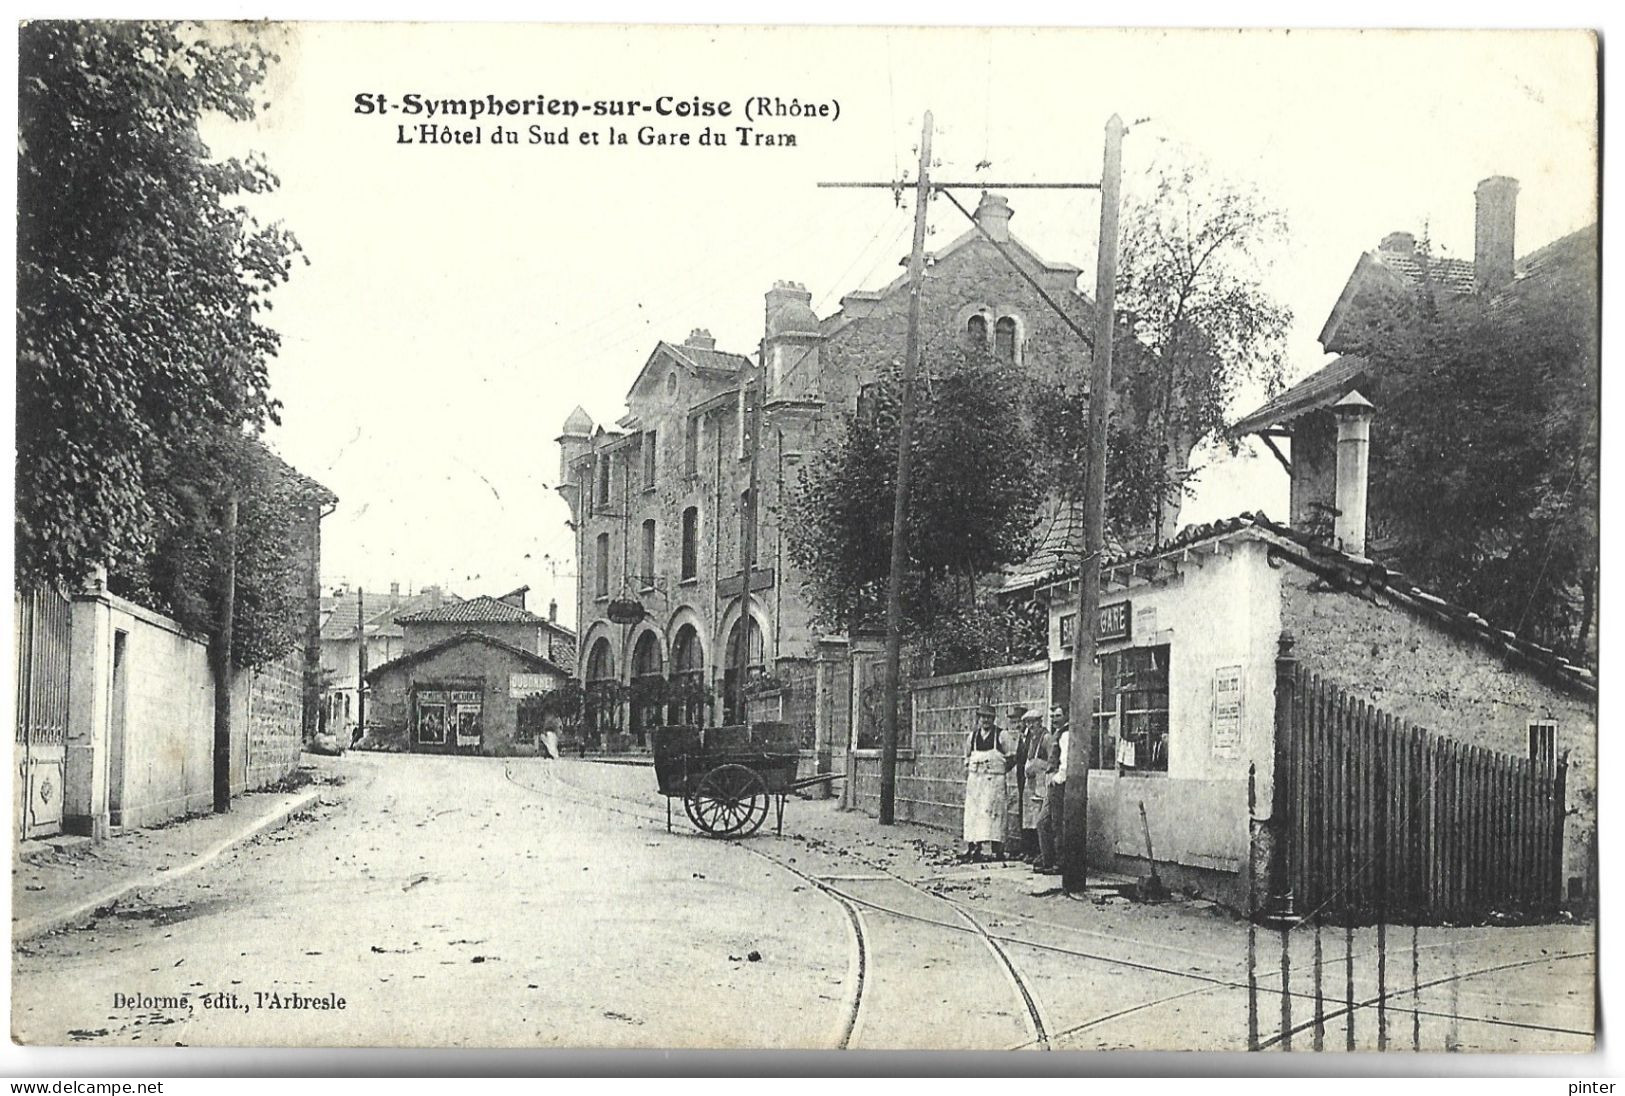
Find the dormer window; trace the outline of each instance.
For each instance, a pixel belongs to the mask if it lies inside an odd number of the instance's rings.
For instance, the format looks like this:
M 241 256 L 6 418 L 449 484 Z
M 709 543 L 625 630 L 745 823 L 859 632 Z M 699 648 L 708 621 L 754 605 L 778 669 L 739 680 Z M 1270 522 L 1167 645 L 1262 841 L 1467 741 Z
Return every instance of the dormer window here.
M 965 340 L 967 348 L 973 351 L 985 352 L 988 347 L 988 337 L 987 322 L 985 318 L 979 314 L 973 314 L 967 319 L 965 333 Z

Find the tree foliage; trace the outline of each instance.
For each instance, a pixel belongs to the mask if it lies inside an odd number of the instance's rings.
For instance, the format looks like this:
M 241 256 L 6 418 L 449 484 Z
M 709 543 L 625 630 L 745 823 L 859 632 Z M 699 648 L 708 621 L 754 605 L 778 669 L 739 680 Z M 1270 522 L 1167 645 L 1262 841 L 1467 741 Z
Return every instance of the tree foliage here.
M 967 363 L 919 381 L 912 442 L 912 490 L 907 514 L 905 612 L 912 630 L 927 626 L 946 609 L 973 600 L 978 578 L 1021 559 L 1030 551 L 1033 520 L 1041 498 L 1041 477 L 1032 459 L 1031 432 L 1024 420 L 1019 393 L 992 363 Z M 890 560 L 901 392 L 900 376 L 889 370 L 871 387 L 857 412 L 849 416 L 843 437 L 821 449 L 804 470 L 793 501 L 783 514 L 792 559 L 811 576 L 813 601 L 820 618 L 833 627 L 849 627 L 882 617 Z
M 1346 324 L 1351 351 L 1367 359 L 1380 384 L 1372 430 L 1370 511 L 1387 560 L 1425 588 L 1472 608 L 1499 626 L 1533 637 L 1577 660 L 1591 661 L 1598 575 L 1599 421 L 1595 259 L 1581 251 L 1577 265 L 1523 285 L 1508 297 L 1446 298 L 1425 281 L 1417 290 L 1393 289 Z
M 1290 311 L 1270 296 L 1263 279 L 1287 231 L 1284 215 L 1266 203 L 1255 189 L 1223 178 L 1190 153 L 1163 153 L 1142 176 L 1127 180 L 1123 213 L 1117 307 L 1126 318 L 1117 339 L 1133 412 L 1129 416 L 1139 437 L 1121 447 L 1119 457 L 1160 458 L 1175 481 L 1184 477 L 1189 451 L 1207 435 L 1222 430 L 1230 403 L 1243 383 L 1260 383 L 1272 393 L 1281 386 Z M 1169 493 L 1148 496 L 1155 528 L 1163 535 Z M 1143 483 L 1152 478 L 1148 471 L 1126 476 Z
M 163 513 L 174 504 L 156 498 L 161 478 L 212 433 L 232 433 L 276 418 L 266 370 L 278 336 L 260 320 L 270 290 L 287 278 L 298 245 L 280 226 L 259 226 L 236 199 L 270 190 L 277 182 L 263 163 L 212 158 L 199 133 L 200 118 L 216 113 L 242 122 L 255 115 L 254 91 L 272 58 L 253 44 L 216 42 L 189 28 L 155 23 L 33 22 L 19 32 L 18 306 L 16 578 L 20 584 L 76 584 L 99 565 L 129 565 L 150 553 L 161 534 Z
M 310 508 L 325 501 L 311 483 L 294 472 L 253 439 L 230 435 L 201 436 L 178 460 L 163 460 L 164 485 L 148 494 L 156 510 L 152 547 L 128 560 L 108 575 L 113 591 L 166 614 L 197 632 L 215 633 L 226 588 L 228 547 L 226 528 L 227 490 L 235 492 L 238 502 L 232 660 L 238 668 L 265 665 L 291 652 L 303 638 L 305 597 L 299 566 Z

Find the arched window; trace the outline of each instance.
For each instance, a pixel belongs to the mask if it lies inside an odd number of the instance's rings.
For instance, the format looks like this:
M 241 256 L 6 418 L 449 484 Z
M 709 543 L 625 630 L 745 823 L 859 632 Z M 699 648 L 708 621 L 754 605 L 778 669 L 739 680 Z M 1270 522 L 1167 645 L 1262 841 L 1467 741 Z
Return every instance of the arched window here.
M 1016 361 L 1017 339 L 1017 322 L 1012 316 L 1000 317 L 995 326 L 994 353 L 999 360 L 1012 363 Z
M 745 721 L 744 686 L 750 681 L 762 676 L 765 671 L 763 635 L 755 619 L 747 617 L 743 622 L 746 626 L 742 629 L 740 621 L 736 621 L 729 635 L 724 673 L 725 723 L 741 723 Z M 742 683 L 740 676 L 741 642 L 745 644 L 745 677 Z
M 585 695 L 585 718 L 586 728 L 601 746 L 607 733 L 615 728 L 619 718 L 618 690 L 613 655 L 608 639 L 601 637 L 594 644 L 590 651 L 587 665 Z
M 674 725 L 700 726 L 706 722 L 707 705 L 703 651 L 698 633 L 692 624 L 684 624 L 678 630 L 673 641 L 672 653 L 671 694 L 672 698 L 668 714 L 668 722 Z
M 639 638 L 633 653 L 631 684 L 632 695 L 631 712 L 631 731 L 635 744 L 641 748 L 645 743 L 648 729 L 661 723 L 664 690 L 663 661 L 659 642 L 653 631 L 645 631 Z
M 985 352 L 988 346 L 988 334 L 986 318 L 979 314 L 973 314 L 967 319 L 965 335 L 968 349 Z

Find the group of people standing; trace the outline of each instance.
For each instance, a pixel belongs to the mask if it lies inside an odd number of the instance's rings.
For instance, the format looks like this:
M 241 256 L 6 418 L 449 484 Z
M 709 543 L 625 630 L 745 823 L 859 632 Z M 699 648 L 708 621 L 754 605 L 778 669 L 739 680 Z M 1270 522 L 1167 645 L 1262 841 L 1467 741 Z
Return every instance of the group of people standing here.
M 986 702 L 977 709 L 977 724 L 967 741 L 964 837 L 967 847 L 961 859 L 972 860 L 1014 858 L 1032 863 L 1039 874 L 1059 874 L 1058 852 L 1062 826 L 1069 735 L 1064 707 L 1052 706 L 1046 728 L 1043 711 L 1018 707 L 1010 711 L 1012 730 L 1000 729 L 995 708 Z

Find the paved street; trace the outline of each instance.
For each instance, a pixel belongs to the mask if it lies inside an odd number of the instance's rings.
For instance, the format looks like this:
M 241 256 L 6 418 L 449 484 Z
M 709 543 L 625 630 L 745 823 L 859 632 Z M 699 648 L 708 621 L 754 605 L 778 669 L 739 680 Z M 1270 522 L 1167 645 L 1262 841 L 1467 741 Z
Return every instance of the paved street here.
M 909 826 L 885 830 L 826 801 L 789 801 L 782 839 L 769 826 L 749 841 L 727 843 L 697 836 L 678 807 L 671 834 L 649 768 L 573 762 L 351 754 L 334 766 L 345 781 L 287 827 L 261 836 L 172 884 L 150 887 L 84 923 L 19 945 L 15 961 L 13 1033 L 22 1043 L 650 1047 L 984 1047 L 1244 1049 L 1248 1036 L 1248 927 L 1204 902 L 1134 905 L 1104 888 L 1081 900 L 1045 892 L 1047 881 L 1018 866 L 955 865 L 943 836 Z M 1410 928 L 1390 929 L 1382 972 L 1387 1000 L 1355 1011 L 1356 1047 L 1538 1051 L 1589 1047 L 1593 935 L 1590 925 L 1420 930 L 1413 959 Z M 1321 944 L 1320 1043 L 1329 1051 L 1346 1047 L 1347 937 L 1328 927 Z M 1314 934 L 1291 933 L 1293 1050 L 1309 1050 L 1315 1039 Z M 1280 935 L 1259 933 L 1253 966 L 1261 1042 L 1281 1032 Z M 1353 934 L 1352 995 L 1362 1005 L 1379 997 L 1375 930 Z

